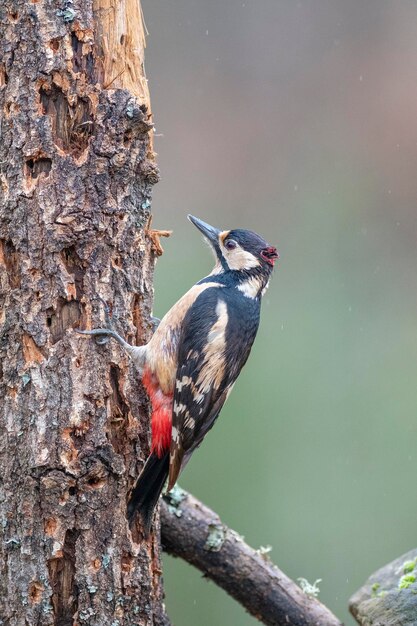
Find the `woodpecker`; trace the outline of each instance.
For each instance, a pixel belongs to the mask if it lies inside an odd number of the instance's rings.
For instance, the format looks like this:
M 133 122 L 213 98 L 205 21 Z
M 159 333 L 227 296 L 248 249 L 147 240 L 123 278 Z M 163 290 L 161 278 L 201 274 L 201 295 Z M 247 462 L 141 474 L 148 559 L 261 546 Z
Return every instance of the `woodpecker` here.
M 132 490 L 128 504 L 128 519 L 131 524 L 137 512 L 140 516 L 145 535 L 149 535 L 154 509 L 168 477 L 167 492 L 173 488 L 180 473 L 215 422 L 242 368 L 247 360 L 258 329 L 262 296 L 266 291 L 275 262 L 279 257 L 277 250 L 254 232 L 240 229 L 222 231 L 189 214 L 188 219 L 200 230 L 212 249 L 216 265 L 210 274 L 195 284 L 168 312 L 161 321 L 148 344 L 139 347 L 130 345 L 111 328 L 101 328 L 89 331 L 78 331 L 84 334 L 112 336 L 125 348 L 141 373 L 143 383 L 152 405 L 152 435 L 151 452 Z

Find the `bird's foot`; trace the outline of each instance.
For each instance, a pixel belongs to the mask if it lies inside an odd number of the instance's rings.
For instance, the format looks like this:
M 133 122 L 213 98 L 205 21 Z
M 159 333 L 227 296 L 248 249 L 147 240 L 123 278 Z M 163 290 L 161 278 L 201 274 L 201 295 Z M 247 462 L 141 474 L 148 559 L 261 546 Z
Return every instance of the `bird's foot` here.
M 120 335 L 114 330 L 110 314 L 110 309 L 107 303 L 102 298 L 98 296 L 98 299 L 104 304 L 105 320 L 107 327 L 88 330 L 73 329 L 79 334 L 87 336 L 94 337 L 97 344 L 102 345 L 106 344 L 109 340 L 111 338 L 115 339 L 129 355 L 137 367 L 140 372 L 142 370 L 145 359 L 145 346 L 132 346 Z
M 115 339 L 120 344 L 124 347 L 128 344 L 114 329 L 112 320 L 110 314 L 110 307 L 106 301 L 101 296 L 97 295 L 96 298 L 100 301 L 103 306 L 105 319 L 106 327 L 89 330 L 83 330 L 73 329 L 79 334 L 95 337 L 95 340 L 98 345 L 104 345 L 108 343 L 110 337 Z
M 90 330 L 85 330 L 73 329 L 79 334 L 96 337 L 95 338 L 96 343 L 100 345 L 105 345 L 108 341 L 110 336 L 120 343 L 124 347 L 126 343 L 124 339 L 116 332 L 110 328 L 98 328 Z

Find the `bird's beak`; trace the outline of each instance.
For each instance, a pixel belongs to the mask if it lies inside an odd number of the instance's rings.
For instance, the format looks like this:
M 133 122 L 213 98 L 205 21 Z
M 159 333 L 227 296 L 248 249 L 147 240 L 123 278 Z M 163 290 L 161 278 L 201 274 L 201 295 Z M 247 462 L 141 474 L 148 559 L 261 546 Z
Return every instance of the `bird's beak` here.
M 210 243 L 214 244 L 218 244 L 219 236 L 221 232 L 220 230 L 191 215 L 189 213 L 188 218 L 201 232 L 204 236 Z

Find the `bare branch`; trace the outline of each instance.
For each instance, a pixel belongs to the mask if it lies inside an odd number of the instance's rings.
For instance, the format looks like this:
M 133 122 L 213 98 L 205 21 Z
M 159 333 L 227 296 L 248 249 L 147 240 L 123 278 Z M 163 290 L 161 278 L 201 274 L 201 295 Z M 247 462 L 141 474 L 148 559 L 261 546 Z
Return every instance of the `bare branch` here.
M 238 534 L 224 525 L 217 514 L 189 494 L 178 488 L 162 499 L 161 508 L 161 536 L 163 548 L 170 554 L 184 559 L 196 567 L 245 607 L 248 612 L 265 624 L 272 626 L 342 626 L 340 621 L 323 605 L 315 598 L 308 596 L 290 579 L 271 562 L 261 550 L 255 550 L 246 544 Z

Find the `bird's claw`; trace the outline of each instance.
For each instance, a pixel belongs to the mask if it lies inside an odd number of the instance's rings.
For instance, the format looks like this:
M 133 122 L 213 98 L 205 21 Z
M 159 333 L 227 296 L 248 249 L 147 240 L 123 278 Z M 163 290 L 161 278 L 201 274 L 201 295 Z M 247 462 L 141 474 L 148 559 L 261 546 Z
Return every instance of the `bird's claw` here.
M 106 326 L 106 328 L 101 328 L 90 330 L 81 330 L 75 329 L 78 334 L 82 334 L 90 336 L 94 336 L 96 344 L 100 345 L 104 345 L 108 343 L 110 337 L 116 338 L 115 335 L 117 334 L 114 330 L 113 324 L 110 315 L 110 306 L 98 293 L 95 297 L 95 299 L 99 300 L 103 306 Z
M 85 330 L 73 329 L 79 334 L 90 336 L 95 336 L 95 342 L 99 345 L 104 345 L 108 343 L 109 337 L 113 337 L 116 333 L 111 329 L 101 328 L 89 330 Z

